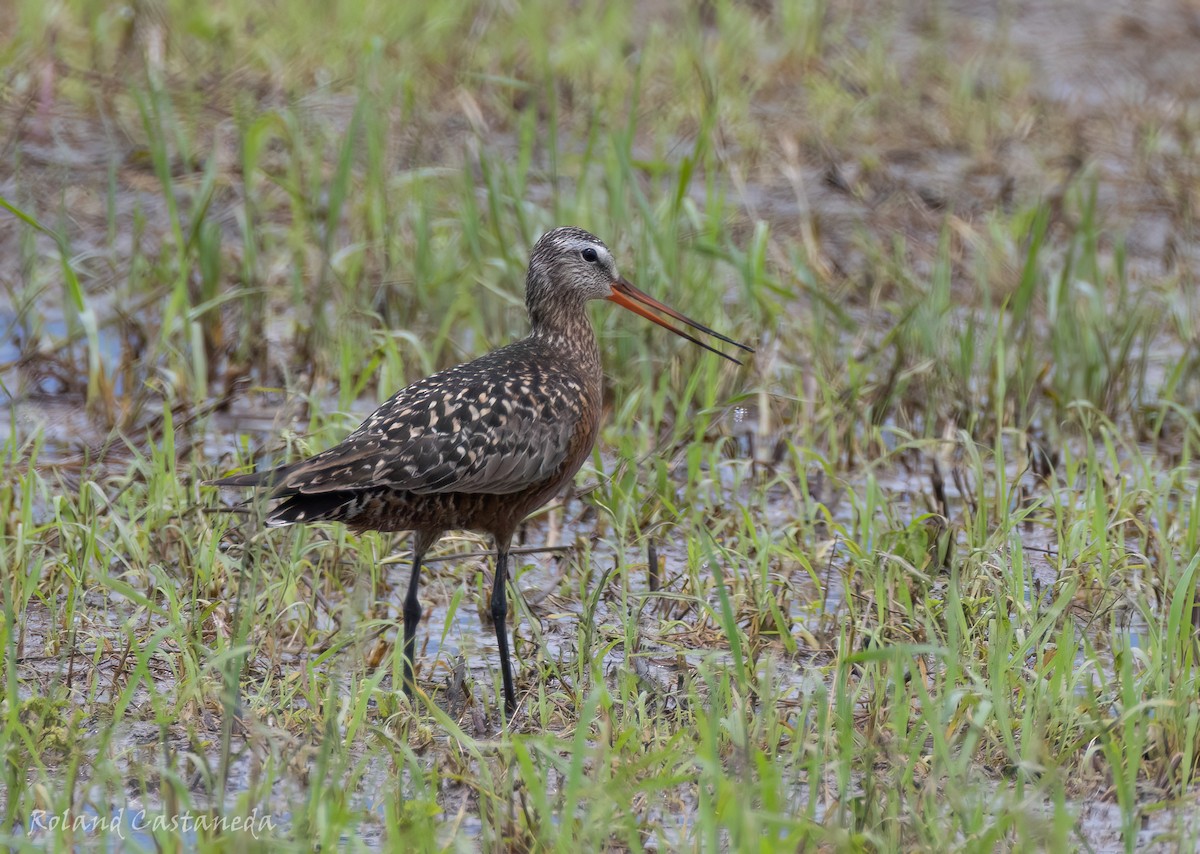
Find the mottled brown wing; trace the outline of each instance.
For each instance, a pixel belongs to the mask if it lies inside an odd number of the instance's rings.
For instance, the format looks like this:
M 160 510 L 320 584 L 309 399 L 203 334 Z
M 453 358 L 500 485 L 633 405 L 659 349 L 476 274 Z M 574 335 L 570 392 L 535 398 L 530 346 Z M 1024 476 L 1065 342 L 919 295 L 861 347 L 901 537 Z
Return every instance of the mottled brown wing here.
M 566 459 L 573 434 L 582 415 L 582 389 L 576 381 L 545 367 L 518 358 L 504 349 L 476 361 L 439 373 L 406 387 L 377 410 L 340 444 L 293 467 L 277 485 L 276 495 L 387 487 L 422 494 L 450 492 L 512 494 L 550 477 Z

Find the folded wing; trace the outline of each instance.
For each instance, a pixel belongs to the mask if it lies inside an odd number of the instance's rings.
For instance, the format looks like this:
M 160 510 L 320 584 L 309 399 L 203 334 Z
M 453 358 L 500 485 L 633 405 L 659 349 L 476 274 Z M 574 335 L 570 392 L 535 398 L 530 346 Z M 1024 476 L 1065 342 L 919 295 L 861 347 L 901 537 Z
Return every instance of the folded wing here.
M 217 480 L 215 485 L 272 487 L 275 497 L 366 489 L 388 488 L 422 494 L 453 492 L 503 495 L 519 492 L 549 478 L 564 462 L 582 412 L 581 390 L 576 381 L 532 364 L 509 364 L 498 372 L 486 357 L 413 383 L 382 405 L 341 443 L 307 460 L 280 468 Z

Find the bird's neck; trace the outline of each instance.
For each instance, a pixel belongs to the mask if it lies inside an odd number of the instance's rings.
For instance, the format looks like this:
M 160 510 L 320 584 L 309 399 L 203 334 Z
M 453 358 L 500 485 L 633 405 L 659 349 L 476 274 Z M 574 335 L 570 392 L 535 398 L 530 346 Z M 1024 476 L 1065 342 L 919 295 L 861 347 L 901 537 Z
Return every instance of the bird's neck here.
M 600 355 L 593 327 L 587 313 L 581 308 L 577 311 L 562 312 L 544 316 L 534 315 L 532 332 L 530 337 L 563 358 L 579 362 L 583 367 L 593 369 L 596 374 L 600 374 Z

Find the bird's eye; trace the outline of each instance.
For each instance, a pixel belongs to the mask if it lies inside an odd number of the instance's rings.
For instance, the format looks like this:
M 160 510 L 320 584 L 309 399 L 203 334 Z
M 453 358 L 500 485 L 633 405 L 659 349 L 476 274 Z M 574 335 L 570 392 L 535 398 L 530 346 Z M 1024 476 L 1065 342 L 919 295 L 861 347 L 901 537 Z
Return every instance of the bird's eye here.
M 581 255 L 584 260 L 589 263 L 596 263 L 598 260 L 598 255 L 595 249 L 589 247 L 581 250 Z

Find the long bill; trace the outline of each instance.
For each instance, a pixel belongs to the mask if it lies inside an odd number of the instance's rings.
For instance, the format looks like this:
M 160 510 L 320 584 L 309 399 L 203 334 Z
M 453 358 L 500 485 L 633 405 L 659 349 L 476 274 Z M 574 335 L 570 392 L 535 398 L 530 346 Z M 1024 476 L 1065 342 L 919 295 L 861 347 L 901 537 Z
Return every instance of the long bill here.
M 650 308 L 706 334 L 750 353 L 755 353 L 753 349 L 700 324 L 643 292 L 622 277 L 612 284 L 612 293 L 607 299 L 669 330 L 706 350 L 737 364 L 742 365 L 741 361 L 711 346 L 665 320 L 650 310 Z

